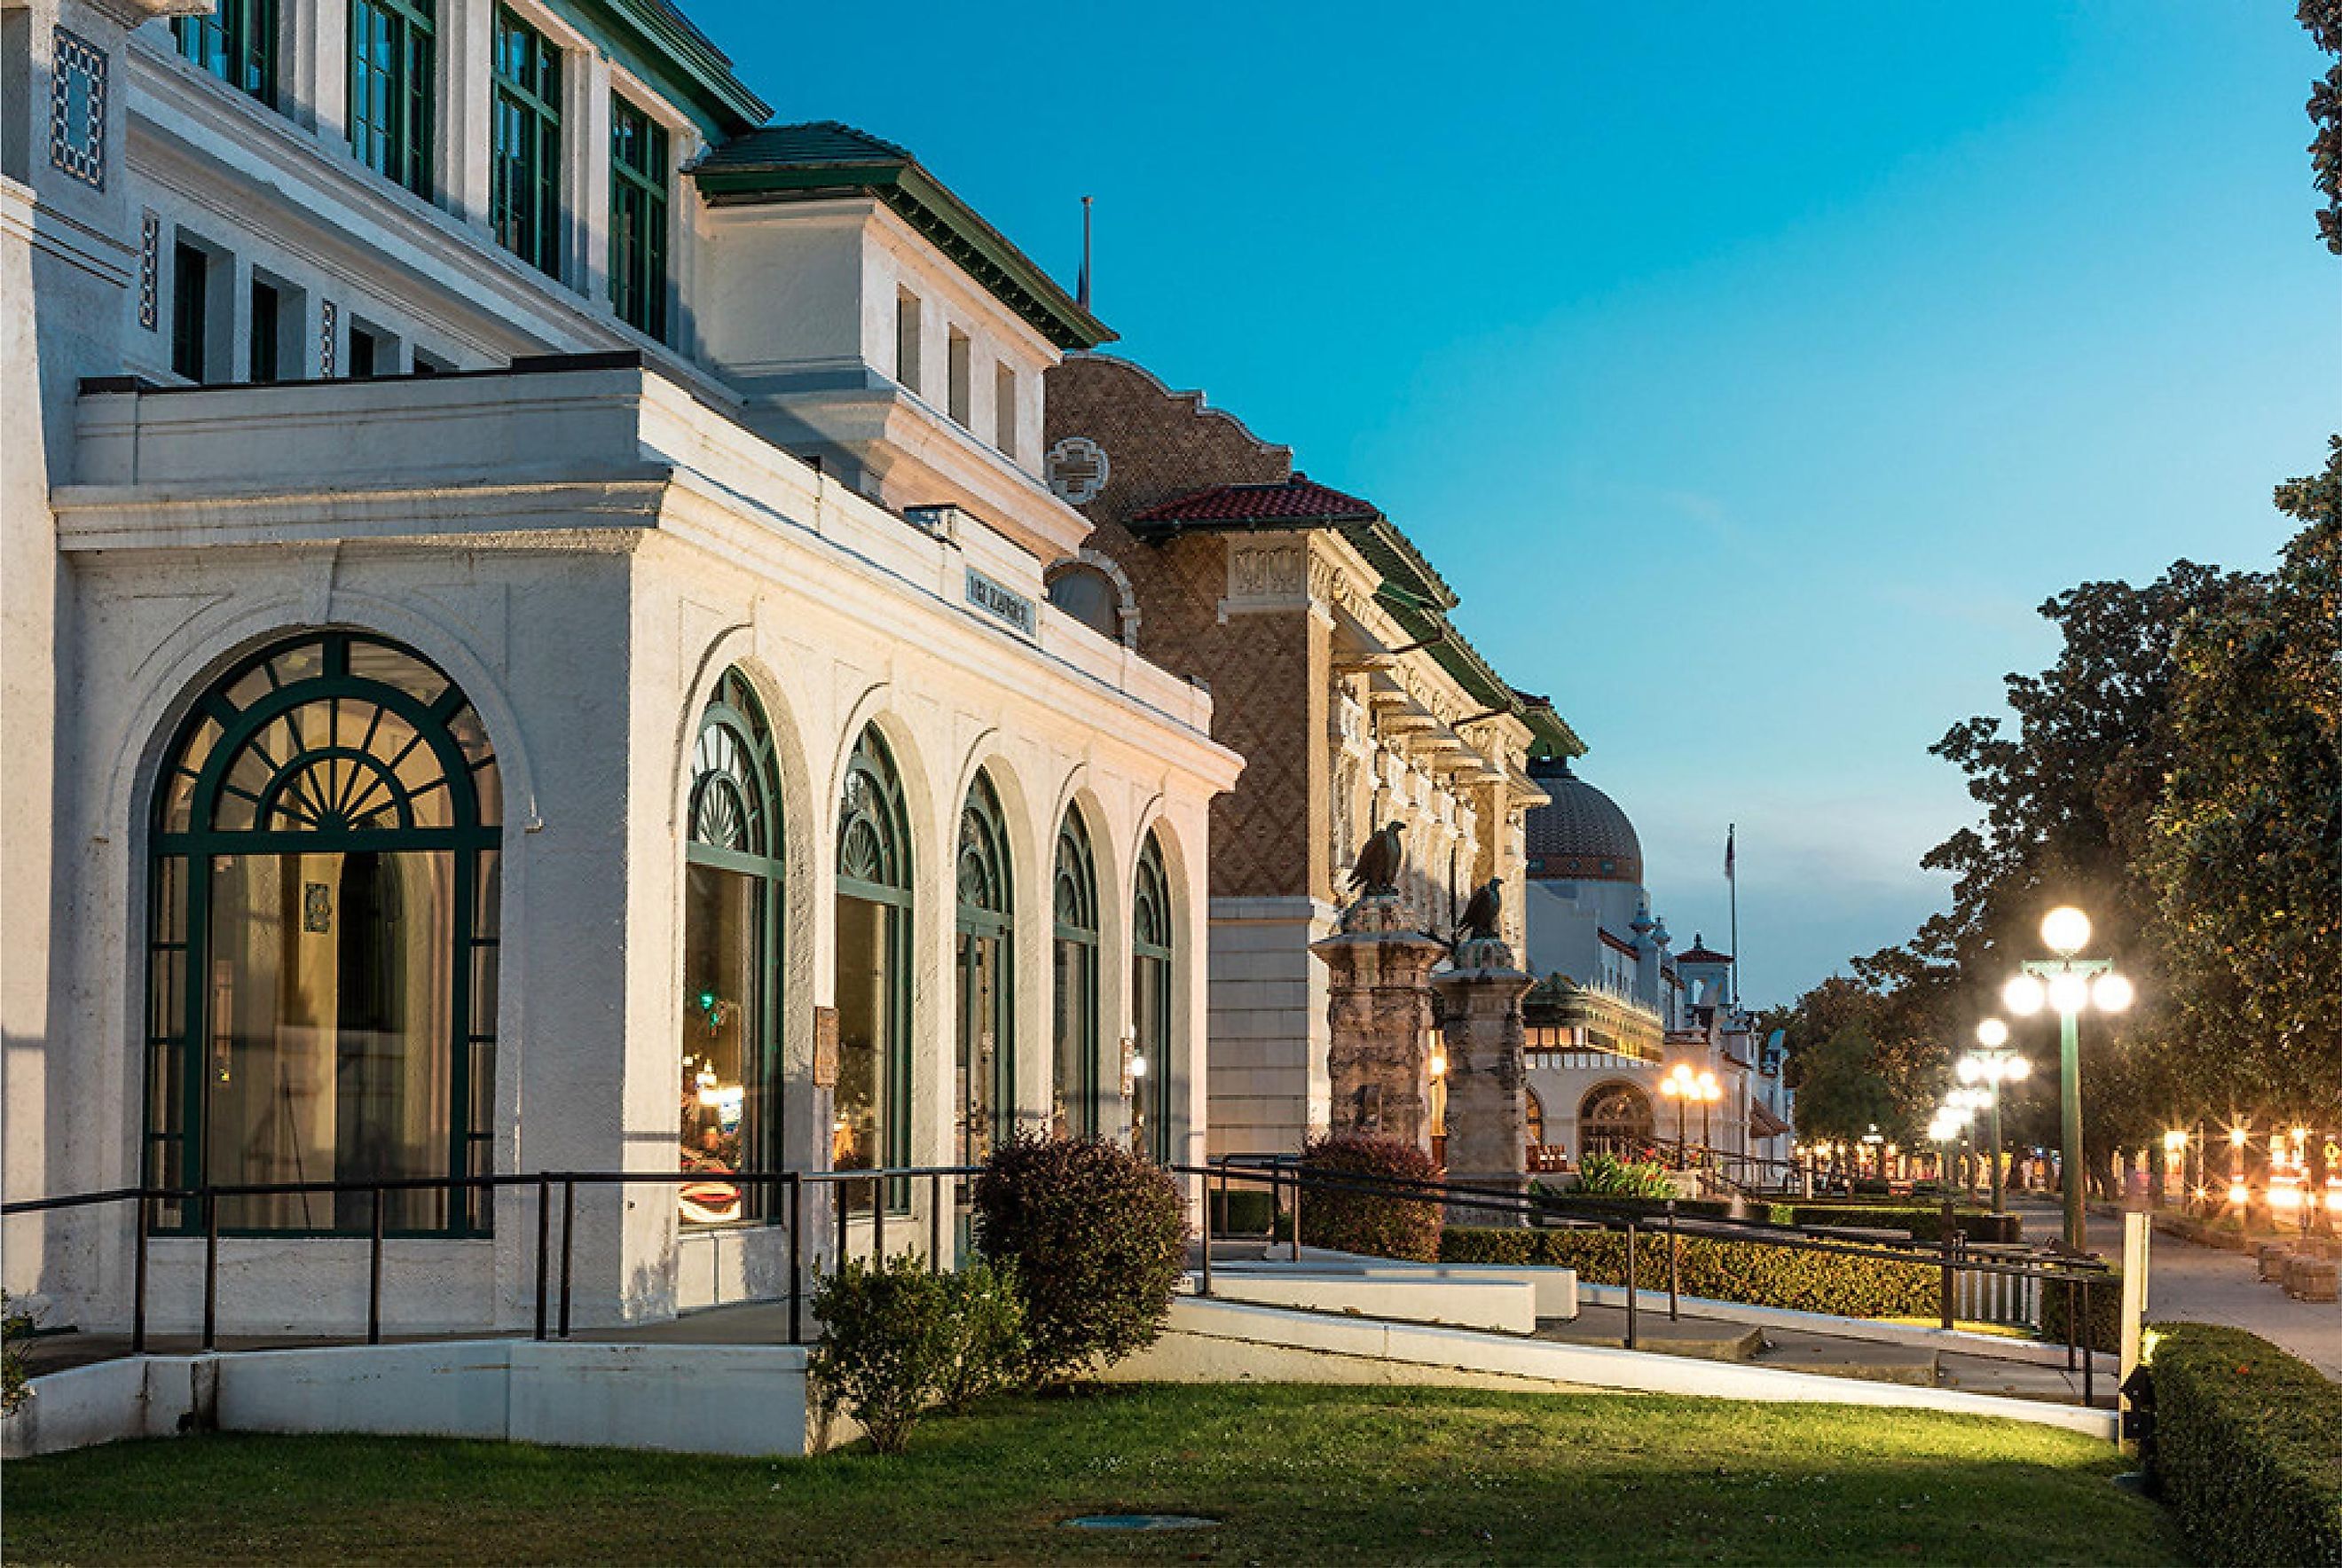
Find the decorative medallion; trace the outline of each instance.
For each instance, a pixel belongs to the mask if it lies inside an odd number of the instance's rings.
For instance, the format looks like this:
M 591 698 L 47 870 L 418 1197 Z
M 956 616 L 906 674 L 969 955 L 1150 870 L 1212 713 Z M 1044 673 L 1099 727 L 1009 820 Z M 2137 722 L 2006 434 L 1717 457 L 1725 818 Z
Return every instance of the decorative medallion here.
M 319 353 L 321 377 L 331 379 L 337 373 L 338 306 L 335 302 L 328 300 L 321 304 Z
M 98 190 L 105 190 L 107 55 L 90 42 L 61 26 L 55 28 L 49 125 L 50 160 L 56 168 Z
M 1080 436 L 1065 437 L 1050 447 L 1045 462 L 1048 485 L 1059 498 L 1075 506 L 1086 504 L 1103 492 L 1110 478 L 1110 464 L 1104 449 L 1095 441 Z

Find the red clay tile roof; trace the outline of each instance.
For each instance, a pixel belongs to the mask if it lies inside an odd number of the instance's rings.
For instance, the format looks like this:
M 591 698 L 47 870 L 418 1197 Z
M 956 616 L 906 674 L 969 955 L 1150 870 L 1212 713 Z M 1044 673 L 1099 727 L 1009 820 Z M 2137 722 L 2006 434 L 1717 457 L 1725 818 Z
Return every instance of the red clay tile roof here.
M 1678 963 L 1727 964 L 1731 962 L 1731 955 L 1706 948 L 1696 936 L 1695 946 L 1676 955 Z
M 1378 521 L 1382 514 L 1370 503 L 1297 476 L 1283 483 L 1224 484 L 1181 496 L 1136 514 L 1133 523 L 1171 527 L 1227 525 L 1303 525 Z

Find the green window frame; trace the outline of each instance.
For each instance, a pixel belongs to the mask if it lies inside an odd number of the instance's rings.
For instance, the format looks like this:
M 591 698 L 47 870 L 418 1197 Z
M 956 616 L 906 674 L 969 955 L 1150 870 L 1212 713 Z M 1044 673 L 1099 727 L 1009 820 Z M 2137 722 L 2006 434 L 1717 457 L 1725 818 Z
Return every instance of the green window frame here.
M 1100 938 L 1095 858 L 1086 824 L 1078 809 L 1069 806 L 1057 833 L 1053 883 L 1053 1044 L 1051 1125 L 1060 1135 L 1090 1138 L 1098 1133 L 1098 1007 Z
M 669 203 L 668 133 L 645 112 L 616 95 L 612 97 L 610 295 L 614 310 L 620 319 L 655 340 L 665 342 L 668 327 L 667 287 Z
M 350 0 L 347 52 L 348 72 L 347 116 L 350 145 L 358 161 L 426 200 L 432 195 L 435 49 L 433 0 Z
M 217 0 L 216 9 L 206 15 L 174 16 L 170 25 L 178 52 L 199 68 L 273 108 L 277 104 L 276 55 L 278 13 L 276 0 Z
M 561 199 L 561 52 L 547 37 L 501 5 L 495 13 L 492 75 L 491 225 L 499 244 L 539 270 L 556 278 L 561 275 L 564 232 Z
M 959 1004 L 956 1034 L 956 1114 L 961 1132 L 954 1157 L 963 1164 L 980 1164 L 993 1144 L 1011 1135 L 1014 1124 L 1015 1075 L 1013 891 L 1006 824 L 995 786 L 981 770 L 972 784 L 961 814 L 956 866 Z M 987 1024 L 994 1043 L 989 1064 L 983 1061 L 976 1039 Z M 988 1125 L 978 1126 L 975 1112 L 986 1109 Z
M 881 1165 L 907 1166 L 910 1157 L 910 1107 L 913 1069 L 910 1024 L 913 896 L 911 840 L 900 775 L 886 741 L 875 726 L 865 727 L 849 756 L 841 786 L 836 894 L 841 906 L 854 900 L 876 906 L 879 927 L 885 1014 L 882 1037 L 875 1041 L 876 1153 Z M 886 1201 L 889 1212 L 907 1212 L 911 1196 L 906 1178 L 887 1183 Z M 869 1205 L 867 1189 L 848 1183 L 844 1199 L 857 1211 Z
M 1133 1084 L 1134 1114 L 1143 1120 L 1142 1145 L 1136 1150 L 1166 1165 L 1172 1158 L 1171 1084 L 1172 994 L 1175 968 L 1174 933 L 1168 881 L 1158 840 L 1151 830 L 1144 842 L 1134 881 L 1132 927 L 1132 996 L 1135 1044 L 1145 1067 Z
M 713 1035 L 720 1024 L 739 1018 L 745 1102 L 737 1170 L 769 1171 L 781 1168 L 783 1084 L 779 980 L 785 911 L 785 850 L 778 765 L 766 714 L 744 673 L 727 669 L 704 709 L 695 746 L 687 815 L 686 880 L 693 867 L 740 880 L 754 929 L 754 951 L 746 957 L 745 994 L 727 998 L 701 988 L 696 976 L 686 974 L 686 1038 L 696 1024 Z M 738 1219 L 772 1219 L 768 1192 L 754 1186 L 733 1193 Z M 686 962 L 695 944 L 686 931 Z
M 175 244 L 173 257 L 172 368 L 175 374 L 192 382 L 204 383 L 209 360 L 208 325 L 210 255 L 203 248 L 182 240 Z
M 205 688 L 179 726 L 155 784 L 150 844 L 145 1179 L 154 1185 L 199 1190 L 212 1166 L 212 1101 L 235 1064 L 235 1038 L 219 1036 L 221 964 L 232 965 L 236 933 L 213 929 L 213 881 L 245 861 L 295 855 L 445 857 L 448 917 L 443 1024 L 447 1049 L 444 1168 L 427 1175 L 490 1174 L 500 918 L 500 776 L 484 724 L 462 689 L 438 667 L 404 645 L 363 633 L 331 631 L 282 641 L 242 659 Z M 455 1197 L 429 1189 L 388 1194 L 389 1230 L 405 1234 L 487 1234 L 492 1207 L 483 1188 Z M 223 1230 L 275 1234 L 365 1234 L 370 1224 L 369 1198 L 333 1198 L 330 1223 L 268 1221 L 265 1199 L 218 1199 Z M 158 1233 L 187 1233 L 202 1227 L 200 1203 L 158 1203 L 151 1220 Z M 249 1178 L 223 1170 L 221 1185 Z

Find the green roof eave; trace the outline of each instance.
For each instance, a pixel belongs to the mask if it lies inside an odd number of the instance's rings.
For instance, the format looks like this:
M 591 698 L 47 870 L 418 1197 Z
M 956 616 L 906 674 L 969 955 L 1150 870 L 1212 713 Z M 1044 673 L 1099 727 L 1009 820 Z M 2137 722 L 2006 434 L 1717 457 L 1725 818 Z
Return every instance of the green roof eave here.
M 578 25 L 633 73 L 671 95 L 676 106 L 687 112 L 714 142 L 756 129 L 771 116 L 771 107 L 736 75 L 724 54 L 672 10 L 651 0 L 551 0 L 555 10 Z
M 1395 582 L 1416 596 L 1443 611 L 1454 607 L 1459 599 L 1401 530 L 1384 517 L 1340 524 L 1338 532 L 1375 568 L 1386 588 Z
M 1500 711 L 1522 722 L 1531 731 L 1531 752 L 1548 747 L 1565 756 L 1583 755 L 1587 748 L 1569 725 L 1548 705 L 1526 701 L 1489 665 L 1444 613 L 1442 605 L 1387 579 L 1377 589 L 1376 595 L 1411 635 L 1420 639 L 1438 638 L 1426 650 L 1465 690 L 1492 711 Z
M 699 170 L 694 175 L 705 195 L 725 204 L 754 202 L 757 198 L 800 200 L 866 191 L 878 197 L 1061 351 L 1089 350 L 1117 335 L 1068 295 L 1032 260 L 914 160 L 884 159 L 867 162 L 764 166 L 737 164 Z

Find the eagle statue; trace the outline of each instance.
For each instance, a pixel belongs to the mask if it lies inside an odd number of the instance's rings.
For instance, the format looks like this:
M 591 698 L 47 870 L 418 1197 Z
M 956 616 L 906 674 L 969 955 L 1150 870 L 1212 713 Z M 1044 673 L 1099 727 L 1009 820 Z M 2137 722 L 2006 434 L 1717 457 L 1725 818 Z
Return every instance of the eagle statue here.
M 1469 941 L 1499 941 L 1502 902 L 1502 877 L 1492 877 L 1476 890 L 1466 904 L 1459 918 L 1454 939 L 1457 946 Z
M 1403 824 L 1396 819 L 1384 824 L 1363 844 L 1347 875 L 1347 888 L 1352 894 L 1368 896 L 1396 894 L 1404 857 L 1400 844 Z

